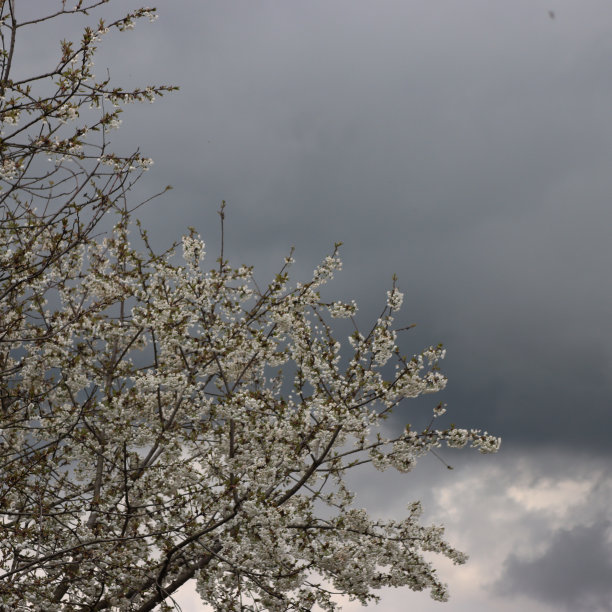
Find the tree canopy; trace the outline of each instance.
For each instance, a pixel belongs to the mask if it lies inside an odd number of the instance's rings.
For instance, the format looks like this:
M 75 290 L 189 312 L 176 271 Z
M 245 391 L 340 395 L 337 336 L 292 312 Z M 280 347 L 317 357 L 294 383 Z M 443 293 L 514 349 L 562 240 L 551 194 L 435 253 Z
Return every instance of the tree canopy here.
M 172 594 L 193 577 L 202 600 L 218 611 L 338 609 L 332 595 L 342 593 L 367 604 L 383 585 L 429 591 L 434 599 L 447 599 L 446 588 L 423 553 L 437 552 L 460 564 L 467 558 L 444 540 L 442 527 L 421 525 L 418 501 L 399 520 L 379 520 L 354 505 L 345 474 L 362 463 L 409 472 L 419 457 L 443 445 L 459 447 L 469 444 L 484 453 L 498 450 L 500 439 L 481 431 L 432 426 L 446 408 L 438 403 L 429 427 L 388 434 L 382 422 L 406 400 L 442 389 L 447 380 L 437 367 L 445 349 L 433 346 L 412 357 L 402 354 L 395 319 L 404 299 L 394 280 L 380 314 L 368 330 L 360 331 L 355 322 L 356 303 L 323 300 L 320 289 L 342 268 L 337 245 L 304 283 L 290 281 L 291 254 L 268 285 L 260 290 L 249 266 L 232 266 L 223 252 L 206 268 L 205 244 L 194 229 L 166 253 L 156 253 L 135 216 L 129 188 L 152 162 L 138 153 L 122 157 L 109 151 L 109 131 L 117 127 L 122 104 L 149 100 L 174 88 L 149 86 L 127 91 L 95 79 L 91 67 L 96 45 L 111 29 L 129 30 L 138 19 L 155 18 L 154 9 L 141 9 L 85 29 L 79 43 L 62 41 L 57 67 L 38 76 L 13 75 L 16 36 L 47 21 L 91 14 L 108 2 L 57 2 L 58 10 L 20 23 L 14 1 L 1 4 L 2 62 L 1 90 L 0 345 L 0 610 L 59 611 L 172 609 Z M 336 318 L 352 320 L 353 330 L 343 345 L 339 340 Z M 114 228 L 101 236 L 95 231 L 102 219 L 114 219 Z

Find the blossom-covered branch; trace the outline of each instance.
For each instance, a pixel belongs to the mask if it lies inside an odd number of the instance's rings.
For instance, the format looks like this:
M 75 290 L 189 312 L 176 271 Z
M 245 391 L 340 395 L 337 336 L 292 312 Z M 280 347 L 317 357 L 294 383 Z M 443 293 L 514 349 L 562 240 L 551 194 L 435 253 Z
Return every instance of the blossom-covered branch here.
M 408 360 L 400 354 L 392 324 L 402 298 L 396 287 L 390 292 L 384 312 L 367 334 L 353 333 L 347 366 L 341 367 L 341 343 L 333 336 L 332 318 L 353 313 L 356 305 L 323 302 L 318 291 L 342 265 L 336 251 L 320 263 L 309 282 L 290 285 L 286 266 L 262 293 L 255 288 L 250 267 L 231 267 L 226 261 L 204 272 L 205 245 L 195 233 L 183 237 L 183 265 L 172 264 L 172 251 L 163 256 L 135 251 L 128 241 L 129 218 L 126 212 L 109 237 L 72 251 L 78 259 L 60 260 L 49 267 L 31 294 L 40 316 L 37 322 L 22 321 L 20 338 L 13 339 L 8 367 L 19 373 L 9 383 L 16 400 L 3 415 L 2 462 L 9 474 L 0 499 L 12 544 L 3 550 L 2 596 L 9 607 L 27 592 L 28 600 L 44 602 L 47 610 L 106 609 L 146 610 L 167 598 L 179 586 L 195 575 L 202 598 L 219 610 L 304 610 L 315 603 L 330 611 L 335 605 L 321 579 L 365 603 L 384 585 L 429 589 L 434 597 L 444 599 L 447 592 L 421 553 L 434 550 L 460 563 L 465 557 L 443 541 L 441 528 L 420 526 L 416 504 L 403 521 L 375 521 L 351 506 L 353 497 L 343 480 L 346 470 L 358 462 L 408 471 L 419 456 L 444 443 L 458 447 L 470 442 L 484 453 L 497 450 L 499 439 L 479 432 L 454 429 L 410 431 L 391 438 L 383 437 L 381 423 L 390 409 L 408 399 L 443 388 L 446 380 L 436 367 L 445 352 L 436 346 Z M 52 313 L 43 310 L 44 295 L 52 286 L 61 303 Z M 48 277 L 64 279 L 59 286 L 42 281 Z

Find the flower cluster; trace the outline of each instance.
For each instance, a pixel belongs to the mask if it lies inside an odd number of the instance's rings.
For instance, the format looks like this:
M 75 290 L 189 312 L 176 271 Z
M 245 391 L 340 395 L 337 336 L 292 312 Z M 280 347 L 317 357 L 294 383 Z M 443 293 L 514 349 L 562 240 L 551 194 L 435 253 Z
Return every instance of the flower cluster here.
M 21 164 L 11 159 L 4 159 L 0 165 L 0 180 L 12 180 L 17 175 L 21 168 Z
M 347 303 L 338 301 L 331 304 L 329 308 L 329 313 L 332 318 L 349 318 L 354 315 L 357 311 L 357 306 L 355 302 Z
M 76 119 L 79 116 L 78 107 L 71 104 L 63 104 L 58 110 L 57 108 L 56 116 L 60 121 L 60 123 L 66 123 L 67 121 Z
M 399 311 L 402 305 L 403 301 L 403 295 L 395 286 L 393 289 L 387 292 L 387 303 L 388 307 L 392 312 Z

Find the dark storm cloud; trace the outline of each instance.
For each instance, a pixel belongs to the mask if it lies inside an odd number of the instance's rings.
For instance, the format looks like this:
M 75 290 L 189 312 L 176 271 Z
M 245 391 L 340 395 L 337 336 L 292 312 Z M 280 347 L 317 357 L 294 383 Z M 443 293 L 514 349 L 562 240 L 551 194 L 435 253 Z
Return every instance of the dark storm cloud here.
M 338 239 L 344 241 L 345 269 L 334 284 L 336 295 L 358 299 L 364 325 L 375 316 L 394 271 L 406 293 L 403 323 L 419 324 L 404 340 L 407 353 L 441 341 L 447 345 L 449 386 L 441 398 L 449 404 L 448 420 L 504 435 L 506 445 L 568 447 L 608 454 L 607 426 L 610 421 L 612 302 L 609 279 L 612 175 L 611 82 L 605 77 L 612 59 L 611 10 L 606 2 L 556 3 L 554 21 L 543 2 L 385 2 L 179 2 L 160 6 L 160 19 L 103 43 L 95 71 L 101 75 L 108 64 L 114 81 L 127 87 L 162 81 L 181 85 L 181 91 L 151 105 L 127 107 L 122 129 L 111 136 L 120 150 L 131 151 L 136 144 L 157 162 L 133 198 L 173 184 L 174 190 L 142 211 L 144 221 L 161 247 L 178 238 L 188 225 L 196 226 L 214 254 L 219 243 L 216 210 L 222 198 L 228 200 L 227 245 L 235 261 L 255 264 L 261 281 L 268 279 L 293 243 L 296 247 L 296 273 L 302 280 Z M 35 61 L 40 38 L 24 49 L 24 61 Z M 48 32 L 48 37 L 57 48 L 58 32 Z
M 495 590 L 499 595 L 510 596 L 520 593 L 569 611 L 600 612 L 612 610 L 612 544 L 609 537 L 611 524 L 608 520 L 590 526 L 579 526 L 570 530 L 562 530 L 556 533 L 548 548 L 542 555 L 532 559 L 525 559 L 513 554 L 505 562 L 503 575 L 495 586 Z
M 197 226 L 213 250 L 219 239 L 215 211 L 221 199 L 229 200 L 227 239 L 236 260 L 255 264 L 265 280 L 292 244 L 297 245 L 297 274 L 303 278 L 338 239 L 344 241 L 345 271 L 336 279 L 337 294 L 357 297 L 365 322 L 375 315 L 394 271 L 406 293 L 406 323 L 419 323 L 406 342 L 408 352 L 443 340 L 449 350 L 447 359 L 449 419 L 503 434 L 508 445 L 571 445 L 610 451 L 605 434 L 612 386 L 609 374 L 612 297 L 609 278 L 612 174 L 612 125 L 609 114 L 612 86 L 605 77 L 612 55 L 609 4 L 594 1 L 587 10 L 568 2 L 555 4 L 556 20 L 549 19 L 547 5 L 524 1 L 505 5 L 480 1 L 467 4 L 386 1 L 373 3 L 183 2 L 161 10 L 161 20 L 151 27 L 139 26 L 137 46 L 111 49 L 109 63 L 138 79 L 177 82 L 182 91 L 157 105 L 127 111 L 123 135 L 157 160 L 146 186 L 173 184 L 174 192 L 142 213 L 152 232 L 166 242 L 190 225 Z
M 529 448 L 532 444 L 611 451 L 605 432 L 610 421 L 612 296 L 609 280 L 612 174 L 611 82 L 606 77 L 612 56 L 610 4 L 555 2 L 555 20 L 548 16 L 549 5 L 524 0 L 508 4 L 477 1 L 468 3 L 383 0 L 379 2 L 181 2 L 160 5 L 160 21 L 114 37 L 101 46 L 96 73 L 110 66 L 114 81 L 127 87 L 162 81 L 181 85 L 181 91 L 153 104 L 128 107 L 122 129 L 111 136 L 120 150 L 132 150 L 136 144 L 157 162 L 134 198 L 172 184 L 174 191 L 142 210 L 143 220 L 160 247 L 179 237 L 189 224 L 198 228 L 214 254 L 219 243 L 216 211 L 222 198 L 228 201 L 227 245 L 235 261 L 255 264 L 261 281 L 269 277 L 293 243 L 297 248 L 296 275 L 303 279 L 338 239 L 344 241 L 345 270 L 336 279 L 333 292 L 359 300 L 364 324 L 375 316 L 394 271 L 407 295 L 402 323 L 419 324 L 405 339 L 406 353 L 443 341 L 449 349 L 444 368 L 450 379 L 443 398 L 449 405 L 449 420 L 503 434 L 506 444 Z M 34 62 L 39 39 L 23 50 L 25 59 Z

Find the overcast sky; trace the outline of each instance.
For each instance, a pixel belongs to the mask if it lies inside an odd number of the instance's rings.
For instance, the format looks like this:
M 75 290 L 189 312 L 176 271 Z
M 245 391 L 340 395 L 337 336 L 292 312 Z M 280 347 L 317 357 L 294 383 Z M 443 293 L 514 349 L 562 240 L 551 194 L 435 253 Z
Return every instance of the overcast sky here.
M 466 451 L 444 455 L 456 467 L 451 473 L 432 457 L 407 476 L 363 471 L 353 478 L 359 501 L 374 513 L 400 516 L 410 500 L 422 498 L 429 518 L 447 524 L 449 540 L 472 556 L 468 565 L 457 569 L 437 561 L 452 593 L 449 604 L 435 604 L 424 594 L 387 591 L 378 610 L 460 611 L 599 612 L 612 611 L 612 476 L 611 472 L 612 258 L 612 4 L 607 0 L 281 0 L 176 0 L 158 3 L 160 20 L 114 38 L 100 53 L 99 72 L 109 66 L 115 83 L 131 86 L 153 82 L 180 85 L 181 91 L 151 105 L 130 107 L 114 143 L 156 159 L 140 188 L 144 194 L 171 183 L 174 189 L 141 214 L 158 246 L 166 246 L 194 225 L 215 252 L 219 242 L 216 211 L 222 198 L 227 200 L 227 249 L 234 262 L 255 264 L 262 281 L 271 275 L 292 244 L 296 247 L 295 275 L 303 281 L 336 241 L 343 241 L 345 268 L 334 283 L 334 294 L 357 300 L 364 325 L 379 311 L 393 272 L 406 294 L 402 323 L 418 325 L 405 338 L 406 353 L 443 341 L 449 353 L 442 367 L 450 379 L 447 391 L 400 411 L 395 426 L 417 418 L 441 400 L 448 404 L 448 423 L 483 428 L 504 438 L 501 453 L 489 458 Z M 204 610 L 188 588 L 179 597 L 185 612 Z

